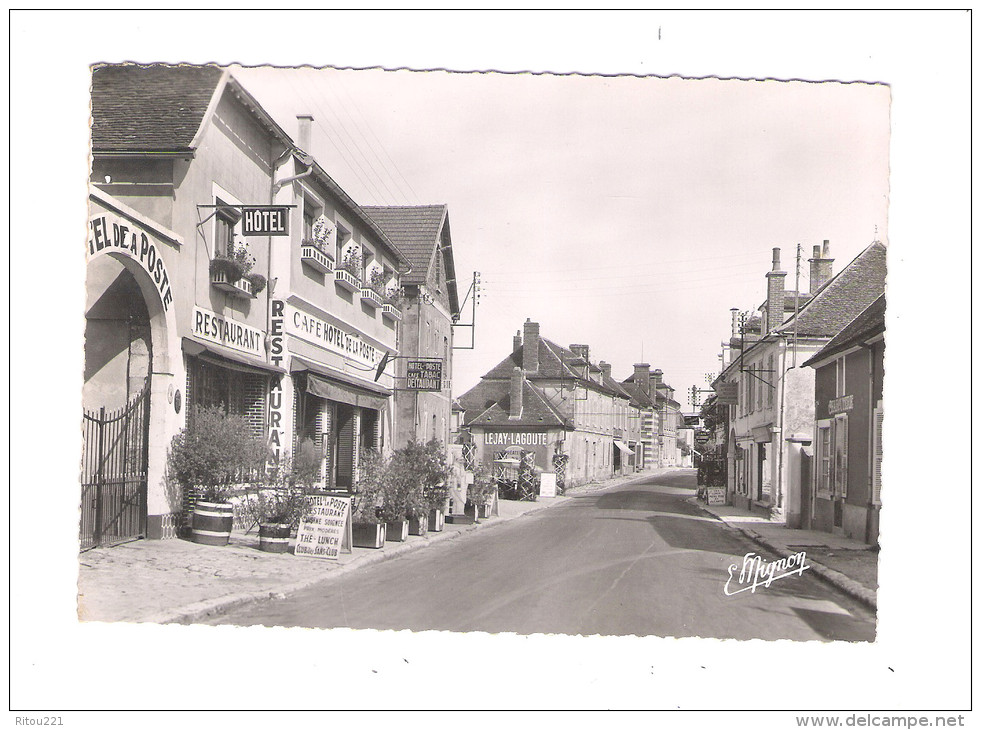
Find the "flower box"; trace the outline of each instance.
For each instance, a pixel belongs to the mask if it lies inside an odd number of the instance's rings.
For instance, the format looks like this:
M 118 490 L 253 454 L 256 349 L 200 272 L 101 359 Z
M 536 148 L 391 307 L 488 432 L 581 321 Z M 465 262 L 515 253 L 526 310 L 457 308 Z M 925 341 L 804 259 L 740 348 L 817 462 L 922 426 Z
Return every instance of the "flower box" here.
M 383 523 L 358 523 L 356 522 L 352 524 L 352 541 L 354 547 L 370 548 L 375 549 L 382 548 L 386 539 L 386 525 Z
M 334 273 L 335 277 L 335 283 L 341 287 L 352 293 L 358 293 L 361 289 L 361 283 L 359 279 L 345 269 L 336 269 Z
M 220 290 L 237 297 L 251 299 L 255 298 L 251 284 L 248 280 L 241 278 L 233 282 L 229 282 L 224 271 L 219 270 L 211 273 L 211 282 L 214 287 Z
M 301 246 L 301 262 L 322 273 L 326 274 L 334 271 L 334 259 L 315 244 L 309 243 L 303 243 Z
M 424 516 L 423 517 L 409 518 L 409 534 L 416 536 L 424 536 L 428 533 L 429 522 L 428 517 Z
M 395 321 L 401 321 L 402 317 L 401 311 L 398 308 L 391 304 L 383 304 L 382 309 L 382 314 L 383 316 Z
M 404 542 L 408 539 L 409 524 L 409 520 L 400 520 L 386 523 L 386 533 L 385 540 L 395 542 Z
M 382 308 L 384 303 L 382 297 L 374 290 L 368 287 L 361 287 L 360 292 L 361 300 L 372 308 L 375 309 Z
M 439 532 L 444 529 L 444 514 L 442 510 L 436 509 L 430 510 L 429 518 L 428 531 Z

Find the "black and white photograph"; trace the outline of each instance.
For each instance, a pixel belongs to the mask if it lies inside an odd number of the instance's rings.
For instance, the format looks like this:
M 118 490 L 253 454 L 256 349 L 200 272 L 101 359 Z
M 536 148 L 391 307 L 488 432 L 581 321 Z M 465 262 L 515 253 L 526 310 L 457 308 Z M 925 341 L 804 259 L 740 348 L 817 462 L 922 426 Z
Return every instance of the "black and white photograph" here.
M 67 131 L 56 150 L 71 156 L 54 191 L 14 182 L 32 147 L 31 180 L 60 158 L 21 117 L 35 90 L 12 71 L 11 347 L 11 634 L 49 611 L 59 627 L 16 659 L 29 668 L 10 684 L 12 719 L 103 722 L 105 710 L 226 710 L 250 728 L 267 710 L 657 710 L 684 727 L 713 710 L 733 710 L 736 726 L 797 727 L 826 724 L 963 726 L 970 703 L 970 455 L 939 421 L 925 393 L 948 383 L 969 394 L 970 246 L 966 67 L 947 68 L 949 87 L 902 56 L 902 31 L 932 32 L 943 64 L 970 58 L 970 12 L 240 11 L 213 50 L 167 34 L 206 38 L 220 11 L 13 12 L 12 55 L 41 59 L 24 41 L 43 30 L 92 25 L 92 43 L 70 42 L 63 117 L 34 105 L 41 127 Z M 61 242 L 53 262 L 18 235 L 17 197 L 31 197 L 33 221 Z M 528 42 L 509 55 L 489 42 L 506 28 Z M 43 590 L 33 586 L 44 563 L 59 567 Z M 116 675 L 129 692 L 109 691 Z

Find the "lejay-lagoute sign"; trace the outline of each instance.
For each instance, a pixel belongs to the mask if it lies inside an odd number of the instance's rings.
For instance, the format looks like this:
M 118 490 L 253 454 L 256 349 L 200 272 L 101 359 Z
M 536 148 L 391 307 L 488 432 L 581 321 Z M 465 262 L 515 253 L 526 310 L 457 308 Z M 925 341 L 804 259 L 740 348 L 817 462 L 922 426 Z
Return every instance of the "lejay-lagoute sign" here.
M 440 391 L 442 387 L 441 379 L 442 375 L 442 360 L 435 359 L 431 360 L 411 360 L 407 361 L 406 382 L 405 388 L 413 390 L 430 391 Z

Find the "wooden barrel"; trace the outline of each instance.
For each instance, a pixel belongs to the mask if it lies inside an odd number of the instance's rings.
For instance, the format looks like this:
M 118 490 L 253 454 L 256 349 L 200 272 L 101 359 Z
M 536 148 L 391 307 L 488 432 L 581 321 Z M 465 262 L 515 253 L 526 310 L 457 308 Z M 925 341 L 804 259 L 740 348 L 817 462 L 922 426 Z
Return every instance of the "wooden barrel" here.
M 192 541 L 199 544 L 223 546 L 228 544 L 232 529 L 233 517 L 233 506 L 229 504 L 198 501 L 195 505 L 192 515 L 192 522 L 191 537 Z
M 261 523 L 259 529 L 259 542 L 260 550 L 272 553 L 283 553 L 288 552 L 291 529 L 290 525 L 286 524 L 272 523 Z

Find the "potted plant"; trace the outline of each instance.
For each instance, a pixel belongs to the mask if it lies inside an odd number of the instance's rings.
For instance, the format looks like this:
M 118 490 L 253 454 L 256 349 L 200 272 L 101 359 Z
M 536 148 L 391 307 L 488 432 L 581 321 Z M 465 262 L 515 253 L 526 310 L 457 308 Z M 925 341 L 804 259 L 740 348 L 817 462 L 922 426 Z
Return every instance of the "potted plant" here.
M 418 450 L 412 441 L 407 446 L 394 452 L 386 468 L 379 514 L 386 524 L 387 541 L 401 542 L 408 538 L 410 503 L 414 508 L 421 497 L 421 487 Z
M 445 518 L 445 512 L 448 496 L 448 482 L 450 475 L 450 468 L 446 460 L 446 453 L 443 444 L 437 439 L 433 439 L 426 443 L 424 451 L 425 467 L 422 483 L 423 492 L 428 509 L 428 529 L 432 531 L 442 531 Z
M 386 275 L 383 269 L 375 268 L 371 272 L 368 278 L 368 287 L 377 293 L 381 297 L 383 301 L 386 297 Z
M 465 514 L 471 516 L 476 520 L 480 518 L 485 518 L 490 516 L 488 501 L 493 494 L 496 486 L 488 471 L 481 465 L 476 466 L 473 483 L 467 486 L 467 500 L 465 506 Z
M 260 294 L 265 288 L 267 284 L 267 280 L 266 277 L 258 273 L 250 273 L 243 276 L 250 284 L 254 295 Z
M 382 548 L 386 538 L 386 526 L 379 516 L 378 506 L 382 495 L 385 476 L 385 463 L 380 454 L 374 449 L 366 449 L 359 455 L 359 476 L 352 490 L 352 538 L 354 547 Z
M 233 506 L 230 500 L 234 486 L 255 480 L 262 474 L 267 456 L 267 450 L 263 439 L 254 435 L 247 420 L 243 417 L 225 413 L 223 408 L 197 406 L 192 410 L 189 426 L 174 436 L 168 454 L 168 466 L 171 474 L 184 489 L 188 502 L 194 502 L 190 536 L 193 542 L 210 545 L 227 545 L 231 533 L 233 518 Z
M 341 264 L 341 268 L 349 272 L 356 280 L 361 281 L 362 275 L 362 255 L 360 247 L 355 245 L 348 248 L 344 254 Z
M 245 246 L 234 246 L 228 254 L 216 254 L 209 264 L 209 271 L 212 276 L 223 274 L 227 283 L 233 284 L 244 277 L 250 272 L 255 260 L 249 253 Z
M 295 534 L 300 522 L 307 514 L 310 506 L 309 493 L 320 477 L 320 457 L 312 439 L 306 439 L 300 444 L 295 459 L 286 454 L 272 471 L 271 488 L 260 490 L 250 503 L 253 524 L 259 523 L 259 542 L 260 550 L 279 553 L 288 551 L 290 537 Z

